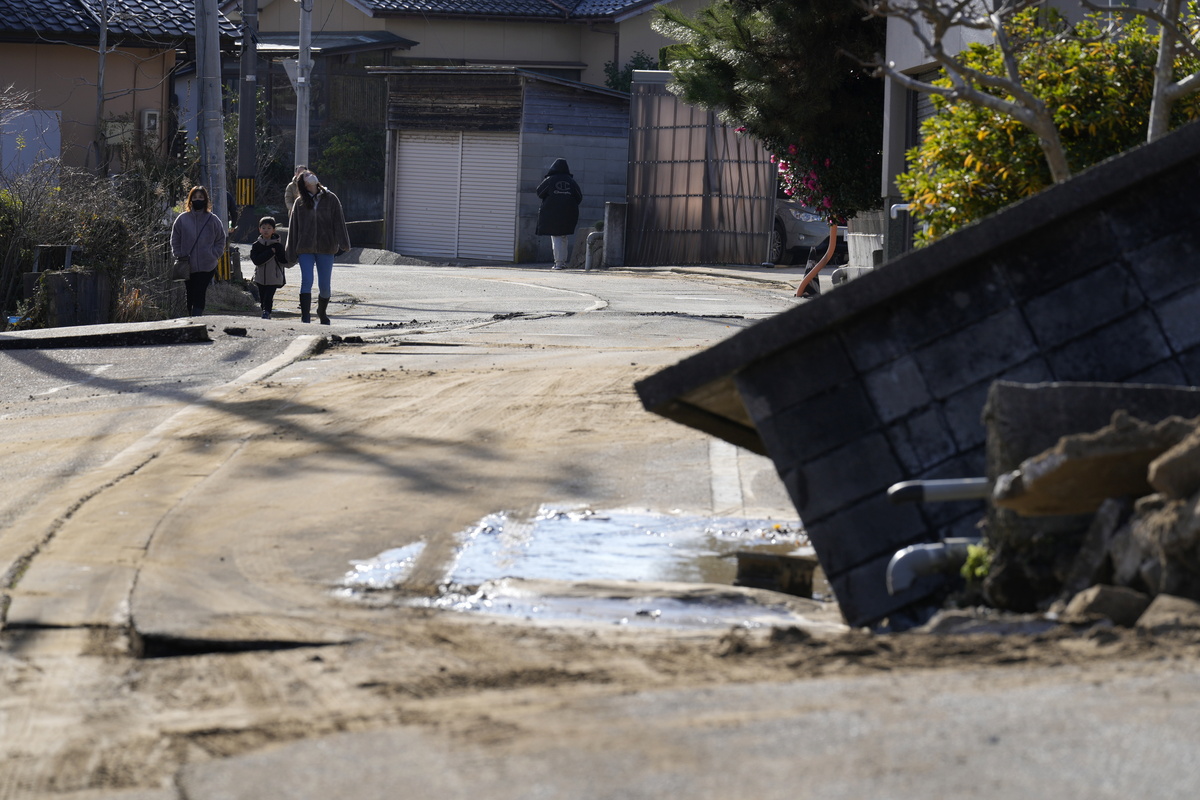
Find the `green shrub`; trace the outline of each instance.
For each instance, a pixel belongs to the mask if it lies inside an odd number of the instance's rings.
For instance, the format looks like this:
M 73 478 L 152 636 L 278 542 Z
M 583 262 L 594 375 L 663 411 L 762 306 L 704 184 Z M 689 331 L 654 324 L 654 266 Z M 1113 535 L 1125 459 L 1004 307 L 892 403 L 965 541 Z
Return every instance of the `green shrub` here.
M 1101 17 L 1089 17 L 1072 29 L 1052 16 L 1047 22 L 1035 7 L 1013 17 L 1012 40 L 1024 43 L 1014 53 L 1025 87 L 1050 107 L 1073 171 L 1078 171 L 1145 141 L 1150 106 L 1157 39 L 1139 19 L 1126 25 L 1116 37 L 1103 32 Z M 908 170 L 896 178 L 896 185 L 911 206 L 909 211 L 921 226 L 917 243 L 927 243 L 1047 187 L 1053 182 L 1035 134 L 1013 118 L 984 107 L 935 95 L 931 97 L 939 113 L 922 123 L 922 144 L 908 152 Z M 966 66 L 988 74 L 1004 74 L 1003 53 L 997 48 L 975 43 L 960 55 Z M 1200 100 L 1193 94 L 1175 103 L 1173 125 L 1177 125 L 1200 115 Z M 1200 67 L 1193 57 L 1179 57 L 1177 67 L 1184 75 Z M 937 85 L 952 86 L 945 78 Z

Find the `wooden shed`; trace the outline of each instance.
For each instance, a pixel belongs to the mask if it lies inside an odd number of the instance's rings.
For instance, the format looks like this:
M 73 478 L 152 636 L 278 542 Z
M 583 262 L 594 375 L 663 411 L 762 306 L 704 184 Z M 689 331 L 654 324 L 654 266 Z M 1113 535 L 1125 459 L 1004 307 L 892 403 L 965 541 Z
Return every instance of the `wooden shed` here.
M 566 158 L 585 196 L 580 211 L 581 227 L 603 218 L 605 201 L 625 202 L 629 114 L 628 94 L 507 67 L 381 67 L 372 71 L 386 75 L 388 144 L 385 201 L 386 236 L 390 248 L 402 254 L 433 258 L 534 262 L 551 260 L 549 239 L 534 234 L 539 201 L 534 190 L 556 158 Z

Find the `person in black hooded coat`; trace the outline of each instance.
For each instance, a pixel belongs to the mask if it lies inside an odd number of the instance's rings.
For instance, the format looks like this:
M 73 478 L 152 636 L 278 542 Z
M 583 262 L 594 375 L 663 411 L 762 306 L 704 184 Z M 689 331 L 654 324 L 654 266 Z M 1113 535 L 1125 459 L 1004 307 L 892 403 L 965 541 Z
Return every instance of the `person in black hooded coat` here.
M 566 160 L 560 157 L 553 164 L 535 192 L 541 200 L 536 231 L 536 235 L 550 235 L 554 260 L 554 269 L 565 269 L 567 262 L 569 238 L 574 234 L 578 221 L 582 192 L 571 174 Z

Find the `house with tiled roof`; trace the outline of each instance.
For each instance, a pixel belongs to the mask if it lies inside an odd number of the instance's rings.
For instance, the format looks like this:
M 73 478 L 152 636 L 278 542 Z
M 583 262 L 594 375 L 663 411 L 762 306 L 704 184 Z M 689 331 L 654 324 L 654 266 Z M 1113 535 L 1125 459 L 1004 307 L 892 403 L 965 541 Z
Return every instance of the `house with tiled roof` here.
M 663 0 L 313 0 L 312 25 L 314 41 L 334 32 L 387 32 L 409 43 L 402 49 L 381 48 L 373 58 L 374 65 L 501 66 L 515 67 L 597 86 L 605 85 L 605 63 L 623 66 L 639 51 L 656 58 L 660 48 L 671 42 L 650 29 L 654 9 Z M 259 0 L 259 30 L 265 38 L 298 31 L 300 6 L 290 0 Z M 700 0 L 670 0 L 671 4 L 692 12 L 705 4 Z
M 593 89 L 605 90 L 607 63 L 623 67 L 639 52 L 657 60 L 659 48 L 671 42 L 650 29 L 659 0 L 313 0 L 311 14 L 313 68 L 309 161 L 319 165 L 327 134 L 346 121 L 380 131 L 404 129 L 402 121 L 386 120 L 385 81 L 369 72 L 375 69 L 421 67 L 456 69 L 493 68 L 521 71 L 575 84 L 584 105 L 606 106 Z M 257 45 L 260 59 L 272 65 L 258 70 L 269 117 L 281 141 L 291 142 L 295 116 L 295 90 L 283 65 L 297 57 L 301 8 L 291 0 L 259 0 Z M 327 174 L 332 185 L 360 218 L 383 216 L 391 210 L 383 195 L 382 147 L 378 185 L 352 187 Z M 222 10 L 235 17 L 241 0 L 224 0 Z M 708 0 L 669 0 L 692 11 Z M 606 177 L 616 173 L 616 165 L 604 168 Z M 460 130 L 447 119 L 446 133 Z M 526 78 L 528 86 L 551 85 Z M 424 131 L 433 123 L 423 120 Z
M 29 97 L 28 108 L 4 113 L 3 132 L 6 142 L 19 141 L 23 146 L 4 150 L 30 150 L 24 143 L 35 139 L 42 155 L 61 157 L 66 165 L 88 169 L 117 167 L 110 161 L 112 146 L 133 136 L 156 147 L 164 147 L 164 117 L 170 106 L 171 73 L 176 63 L 176 50 L 187 46 L 194 34 L 194 3 L 190 0 L 0 0 L 0 86 Z M 232 38 L 237 30 L 223 15 L 220 19 L 222 36 Z M 102 61 L 97 53 L 103 32 L 107 44 Z

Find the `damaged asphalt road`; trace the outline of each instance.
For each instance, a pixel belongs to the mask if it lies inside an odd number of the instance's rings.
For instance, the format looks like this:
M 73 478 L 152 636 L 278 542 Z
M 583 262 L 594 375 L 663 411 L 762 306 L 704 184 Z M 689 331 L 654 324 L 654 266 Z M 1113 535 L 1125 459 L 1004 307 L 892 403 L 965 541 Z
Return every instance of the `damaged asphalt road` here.
M 47 486 L 0 535 L 5 550 L 5 630 L 0 638 L 0 797 L 394 797 L 398 785 L 421 797 L 1184 796 L 1196 783 L 1191 747 L 1200 731 L 1200 683 L 1192 671 L 1197 643 L 1186 634 L 1083 631 L 1072 635 L 881 637 L 831 631 L 837 613 L 819 603 L 797 605 L 815 624 L 696 630 L 488 618 L 422 608 L 400 602 L 402 596 L 436 592 L 456 551 L 453 536 L 495 510 L 527 511 L 548 504 L 788 516 L 792 512 L 768 460 L 715 447 L 708 437 L 642 411 L 631 386 L 640 378 L 725 335 L 731 323 L 672 315 L 638 319 L 669 296 L 697 296 L 695 280 L 634 277 L 591 293 L 614 296 L 619 313 L 507 318 L 477 329 L 436 331 L 436 339 L 338 346 L 180 405 L 152 426 L 153 435 L 127 436 L 116 455 Z M 395 603 L 348 601 L 335 590 L 353 561 L 419 541 L 425 545 Z M 399 299 L 353 290 L 376 307 L 403 306 L 394 319 L 424 318 L 446 295 Z M 20 473 L 52 437 L 6 439 L 5 479 Z M 65 452 L 71 436 L 22 403 L 4 423 L 53 432 Z M 724 302 L 752 322 L 777 302 L 767 291 L 758 299 L 733 289 Z M 380 317 L 337 318 L 331 332 L 364 336 Z M 87 449 L 102 438 L 96 421 L 71 423 Z M 705 285 L 703 296 L 719 296 L 721 285 Z

